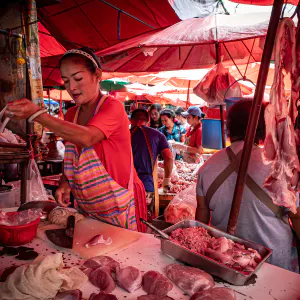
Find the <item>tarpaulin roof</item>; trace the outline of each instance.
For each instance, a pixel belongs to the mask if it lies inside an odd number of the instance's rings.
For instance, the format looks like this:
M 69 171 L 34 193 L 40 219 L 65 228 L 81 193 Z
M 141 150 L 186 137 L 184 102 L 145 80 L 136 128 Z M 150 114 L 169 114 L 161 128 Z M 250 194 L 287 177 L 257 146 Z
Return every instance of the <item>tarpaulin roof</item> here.
M 56 55 L 63 54 L 66 50 L 55 38 L 51 36 L 50 32 L 39 22 L 38 24 L 39 36 L 40 51 L 40 55 L 42 58 L 45 57 Z
M 99 50 L 115 44 L 121 41 L 151 30 L 162 28 L 172 25 L 180 20 L 168 2 L 168 0 L 110 0 L 106 1 L 102 0 L 65 0 L 58 4 L 38 9 L 38 16 L 42 23 L 54 36 L 62 38 L 59 42 L 67 49 L 78 47 L 82 45 L 90 47 L 95 50 Z
M 260 61 L 262 55 L 265 35 L 266 35 L 269 21 L 269 14 L 261 13 L 257 14 L 237 15 L 233 16 L 221 15 L 210 16 L 200 19 L 197 18 L 184 20 L 165 29 L 143 34 L 103 50 L 98 53 L 101 59 L 103 70 L 110 72 L 152 72 L 183 69 L 206 68 L 212 67 L 216 63 L 217 57 L 215 43 L 220 44 L 220 52 L 223 63 L 228 63 L 233 64 L 232 59 L 238 64 L 243 64 Z
M 232 2 L 243 4 L 261 5 L 262 6 L 273 5 L 274 1 L 277 1 L 275 0 L 229 0 Z M 288 3 L 291 4 L 296 5 L 298 4 L 298 0 L 285 0 L 284 3 Z

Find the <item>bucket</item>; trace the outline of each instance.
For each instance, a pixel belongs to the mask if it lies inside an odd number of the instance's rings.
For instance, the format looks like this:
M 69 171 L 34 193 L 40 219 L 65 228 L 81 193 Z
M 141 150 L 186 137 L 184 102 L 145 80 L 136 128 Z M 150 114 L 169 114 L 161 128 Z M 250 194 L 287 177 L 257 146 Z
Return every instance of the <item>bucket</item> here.
M 225 99 L 226 107 L 226 111 L 228 111 L 231 106 L 235 103 L 245 98 L 241 97 L 230 97 Z
M 205 148 L 214 149 L 218 149 L 216 150 L 222 149 L 222 137 L 221 120 L 213 119 L 202 119 L 202 147 Z

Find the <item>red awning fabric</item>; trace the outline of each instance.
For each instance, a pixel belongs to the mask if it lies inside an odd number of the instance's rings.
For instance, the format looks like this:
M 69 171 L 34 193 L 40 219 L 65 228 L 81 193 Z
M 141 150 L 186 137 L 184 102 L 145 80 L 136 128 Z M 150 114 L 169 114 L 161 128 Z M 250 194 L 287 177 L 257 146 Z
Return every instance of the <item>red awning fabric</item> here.
M 39 34 L 40 54 L 41 58 L 50 56 L 63 54 L 66 50 L 55 38 L 51 36 L 48 30 L 39 22 L 38 25 Z
M 277 1 L 275 0 L 231 0 L 229 1 L 242 4 L 246 4 L 257 5 L 266 6 L 273 5 L 274 1 Z M 288 3 L 291 4 L 296 5 L 298 4 L 298 0 L 285 0 L 284 3 Z
M 172 25 L 180 20 L 172 8 L 169 4 L 168 0 L 111 0 L 107 1 L 97 0 L 65 0 L 58 4 L 38 9 L 38 16 L 42 23 L 53 35 L 69 41 L 58 40 L 66 49 L 80 47 L 80 45 L 91 47 L 95 50 L 99 50 L 115 44 L 119 42 L 151 30 L 162 28 Z M 124 11 L 119 13 L 117 9 Z
M 269 14 L 263 13 L 255 13 L 257 14 L 237 15 L 219 15 L 202 18 L 187 19 L 165 29 L 143 34 L 103 50 L 98 53 L 102 63 L 103 70 L 109 72 L 155 72 L 171 70 L 209 68 L 215 65 L 217 59 L 216 50 L 216 44 L 220 44 L 220 57 L 224 64 L 233 65 L 232 59 L 238 64 L 243 64 L 260 61 L 262 55 L 264 42 L 268 27 L 269 19 Z

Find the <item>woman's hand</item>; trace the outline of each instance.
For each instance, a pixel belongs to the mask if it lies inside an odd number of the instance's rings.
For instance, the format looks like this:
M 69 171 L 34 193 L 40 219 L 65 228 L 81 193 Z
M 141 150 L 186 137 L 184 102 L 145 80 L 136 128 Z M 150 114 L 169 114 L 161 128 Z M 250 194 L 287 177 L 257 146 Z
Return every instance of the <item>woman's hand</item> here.
M 29 100 L 25 98 L 19 100 L 17 100 L 9 104 L 7 108 L 8 115 L 10 115 L 14 118 L 19 119 L 26 119 L 33 115 L 33 114 L 39 110 L 40 110 L 40 107 Z
M 68 181 L 62 181 L 60 185 L 57 189 L 55 193 L 55 197 L 58 204 L 62 207 L 66 207 L 70 206 L 71 202 L 70 201 L 70 197 L 71 189 Z

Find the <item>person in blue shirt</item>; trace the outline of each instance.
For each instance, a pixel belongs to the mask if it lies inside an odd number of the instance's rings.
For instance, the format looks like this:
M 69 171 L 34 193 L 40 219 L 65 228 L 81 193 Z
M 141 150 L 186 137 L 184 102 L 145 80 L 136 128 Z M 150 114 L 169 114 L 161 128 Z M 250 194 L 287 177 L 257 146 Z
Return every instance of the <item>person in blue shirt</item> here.
M 149 121 L 149 115 L 147 111 L 143 109 L 137 109 L 132 112 L 131 119 L 131 139 L 134 165 L 140 179 L 143 183 L 146 191 L 147 196 L 148 220 L 151 221 L 154 216 L 154 195 L 153 168 L 158 156 L 161 155 L 164 161 L 164 174 L 163 187 L 165 191 L 169 190 L 171 186 L 170 180 L 173 167 L 173 157 L 167 141 L 164 135 L 160 132 L 152 128 L 145 126 Z
M 161 111 L 160 116 L 161 114 L 161 120 L 163 125 L 162 127 L 158 129 L 161 133 L 163 133 L 168 141 L 172 140 L 177 142 L 181 142 L 183 143 L 185 138 L 186 130 L 175 118 L 175 112 L 169 109 L 164 109 L 166 110 Z M 176 156 L 176 160 L 178 160 L 182 158 L 183 157 L 177 154 Z

